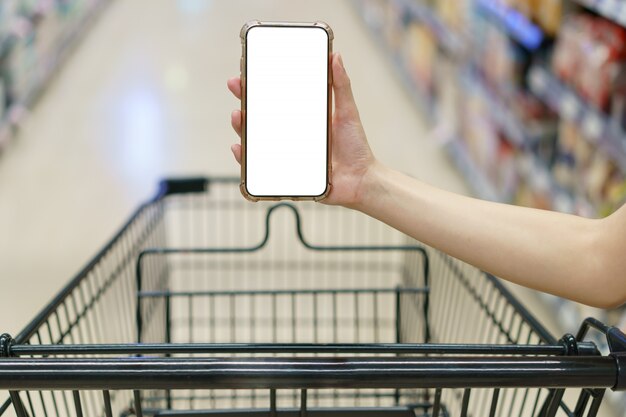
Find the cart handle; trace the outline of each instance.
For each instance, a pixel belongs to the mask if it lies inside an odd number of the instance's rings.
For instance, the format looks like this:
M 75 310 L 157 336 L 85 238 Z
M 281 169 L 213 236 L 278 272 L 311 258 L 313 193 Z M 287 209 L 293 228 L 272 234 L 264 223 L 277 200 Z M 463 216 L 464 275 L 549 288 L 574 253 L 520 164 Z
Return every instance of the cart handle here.
M 618 327 L 608 326 L 596 319 L 588 316 L 583 322 L 576 337 L 576 340 L 580 341 L 584 339 L 591 328 L 595 329 L 603 334 L 606 338 L 610 352 L 610 356 L 614 358 L 616 362 L 618 371 L 618 377 L 615 385 L 614 390 L 626 390 L 626 336 Z
M 618 367 L 614 358 L 603 356 L 535 358 L 514 356 L 490 357 L 453 356 L 449 357 L 407 357 L 369 358 L 365 357 L 257 358 L 121 358 L 109 359 L 20 359 L 8 358 L 0 360 L 0 389 L 20 390 L 147 389 L 227 389 L 392 388 L 563 388 L 568 387 L 621 389 L 617 385 Z

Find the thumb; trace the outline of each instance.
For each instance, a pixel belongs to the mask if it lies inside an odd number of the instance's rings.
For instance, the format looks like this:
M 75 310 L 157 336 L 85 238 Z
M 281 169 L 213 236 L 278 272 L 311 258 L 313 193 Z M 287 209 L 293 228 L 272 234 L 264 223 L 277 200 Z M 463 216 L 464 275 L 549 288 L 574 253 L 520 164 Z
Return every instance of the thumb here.
M 337 53 L 333 55 L 332 64 L 333 86 L 335 106 L 335 113 L 336 117 L 348 120 L 359 118 L 358 110 L 352 92 L 350 79 L 345 69 L 341 55 Z

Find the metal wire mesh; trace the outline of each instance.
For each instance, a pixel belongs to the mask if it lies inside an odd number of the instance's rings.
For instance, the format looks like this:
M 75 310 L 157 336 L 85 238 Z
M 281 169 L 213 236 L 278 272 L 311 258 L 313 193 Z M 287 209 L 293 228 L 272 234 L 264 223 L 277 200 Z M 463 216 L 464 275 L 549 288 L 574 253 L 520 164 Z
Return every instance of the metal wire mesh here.
M 90 263 L 14 341 L 19 345 L 130 343 L 134 342 L 187 343 L 447 343 L 553 345 L 557 342 L 495 279 L 476 269 L 422 245 L 360 213 L 314 203 L 298 203 L 297 211 L 283 205 L 267 216 L 273 204 L 244 202 L 233 180 L 211 180 L 207 191 L 162 195 L 140 208 L 108 246 Z M 441 416 L 545 416 L 594 415 L 603 391 L 575 390 L 569 407 L 560 400 L 564 391 L 535 388 L 361 389 L 335 388 L 301 390 L 296 387 L 284 390 L 198 390 L 24 391 L 11 394 L 23 404 L 22 415 L 39 416 L 109 415 L 113 412 L 166 415 L 168 410 L 242 410 L 252 408 L 298 409 L 304 402 L 308 413 L 319 407 L 343 407 L 346 412 L 355 407 L 384 407 L 390 413 Z M 90 358 L 95 355 L 74 353 L 57 356 Z M 169 353 L 165 357 L 213 356 Z M 299 356 L 293 353 L 274 353 L 275 356 Z M 315 356 L 336 356 L 322 351 Z M 596 398 L 593 406 L 588 400 L 589 394 Z M 230 356 L 264 356 L 247 353 Z M 6 402 L 3 412 L 13 412 Z

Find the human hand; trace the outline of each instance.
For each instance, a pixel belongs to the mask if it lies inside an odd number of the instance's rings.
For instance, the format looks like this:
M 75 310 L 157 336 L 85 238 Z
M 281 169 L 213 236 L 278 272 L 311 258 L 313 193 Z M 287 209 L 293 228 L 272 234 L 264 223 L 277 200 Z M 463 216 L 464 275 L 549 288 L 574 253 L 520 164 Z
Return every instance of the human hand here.
M 331 190 L 329 194 L 322 202 L 327 204 L 351 207 L 357 207 L 362 200 L 365 192 L 365 179 L 376 162 L 373 154 L 368 144 L 351 88 L 351 83 L 343 64 L 340 54 L 336 53 L 332 57 L 331 65 L 333 80 L 334 102 L 334 112 L 332 122 L 332 161 Z M 237 98 L 241 100 L 241 82 L 240 77 L 232 77 L 227 83 L 229 89 Z M 231 115 L 231 124 L 236 133 L 241 137 L 242 117 L 240 110 L 234 110 Z M 242 149 L 240 144 L 234 144 L 231 148 L 236 160 L 241 164 L 241 155 Z

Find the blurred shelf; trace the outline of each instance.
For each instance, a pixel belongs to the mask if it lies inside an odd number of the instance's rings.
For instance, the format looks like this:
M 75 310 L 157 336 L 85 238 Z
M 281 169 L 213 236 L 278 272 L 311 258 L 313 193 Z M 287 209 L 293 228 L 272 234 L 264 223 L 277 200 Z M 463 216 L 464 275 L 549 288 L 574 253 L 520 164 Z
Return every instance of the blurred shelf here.
M 465 179 L 475 195 L 482 199 L 501 202 L 504 198 L 500 196 L 494 186 L 472 160 L 464 144 L 458 139 L 450 139 L 445 145 L 445 149 L 448 154 Z
M 431 123 L 435 119 L 436 111 L 436 106 L 435 99 L 419 85 L 413 79 L 409 71 L 406 60 L 400 52 L 394 50 L 388 44 L 382 31 L 382 27 L 370 19 L 365 10 L 362 1 L 354 0 L 353 4 L 368 27 L 380 49 L 387 57 L 393 67 L 397 76 L 399 77 L 403 87 L 424 117 L 427 123 Z M 409 4 L 406 0 L 393 0 Z
M 626 27 L 626 3 L 622 0 L 573 0 L 577 3 L 597 13 L 614 22 Z
M 522 167 L 518 170 L 532 190 L 543 193 L 549 197 L 550 205 L 551 210 L 567 213 L 574 213 L 576 209 L 585 199 L 581 196 L 574 196 L 556 183 L 550 170 L 546 164 L 537 157 L 531 153 L 526 153 L 527 158 L 523 162 Z
M 522 148 L 534 142 L 536 137 L 519 119 L 517 115 L 506 105 L 502 99 L 492 92 L 482 79 L 473 66 L 462 70 L 461 75 L 462 81 L 465 88 L 478 93 L 487 103 L 492 112 L 493 120 L 506 135 L 508 140 L 516 147 Z
M 436 118 L 437 109 L 436 108 L 436 100 L 431 94 L 425 91 L 416 83 L 413 80 L 407 69 L 407 65 L 401 54 L 397 54 L 391 58 L 392 61 L 397 73 L 405 87 L 405 92 L 406 90 L 412 100 L 421 111 L 425 118 L 425 122 L 431 125 Z
M 68 57 L 71 51 L 83 38 L 90 26 L 103 9 L 111 0 L 97 0 L 92 2 L 91 6 L 78 22 L 74 22 L 58 40 L 53 52 L 44 57 L 37 63 L 38 73 L 29 88 L 21 97 L 17 97 L 10 107 L 5 109 L 3 117 L 0 117 L 0 151 L 8 145 L 23 117 L 34 104 L 50 81 Z M 0 58 L 10 53 L 13 46 L 18 38 L 17 35 L 9 35 L 0 44 Z M 36 13 L 30 18 L 35 21 L 40 18 L 40 14 Z M 26 34 L 22 37 L 26 38 L 32 35 L 32 31 L 37 29 L 33 27 L 30 34 Z M 39 12 L 49 12 L 53 9 L 43 9 Z M 47 7 L 52 7 L 52 3 Z
M 512 7 L 507 5 L 501 0 L 476 0 L 477 8 L 498 23 L 503 30 L 524 47 L 532 51 L 536 50 L 542 43 L 544 39 L 544 34 L 540 27 L 533 23 L 523 14 Z
M 506 203 L 511 203 L 512 199 L 500 193 L 479 167 L 474 162 L 469 154 L 465 145 L 459 139 L 452 139 L 444 146 L 447 152 L 469 185 L 474 194 L 481 199 Z M 521 165 L 518 171 L 532 190 L 546 192 L 550 197 L 552 209 L 564 212 L 571 213 L 575 206 L 575 199 L 555 183 L 547 167 L 535 157 L 529 156 Z
M 40 64 L 44 68 L 39 83 L 35 85 L 33 89 L 27 93 L 22 104 L 25 108 L 29 108 L 39 96 L 42 90 L 52 77 L 58 70 L 60 66 L 69 56 L 71 52 L 85 36 L 86 33 L 94 22 L 96 18 L 107 4 L 113 0 L 96 0 L 93 4 L 81 19 L 71 27 L 66 32 L 59 40 L 55 48 L 55 52 L 46 57 Z
M 443 22 L 431 8 L 421 3 L 414 0 L 393 0 L 397 6 L 408 12 L 412 18 L 428 26 L 436 38 L 440 48 L 450 56 L 458 58 L 462 57 L 466 49 L 465 37 L 451 29 Z
M 9 51 L 14 39 L 13 35 L 7 35 L 1 38 L 0 41 L 0 59 Z
M 576 123 L 581 129 L 585 136 L 592 144 L 596 145 L 608 155 L 612 157 L 615 163 L 621 168 L 622 172 L 626 173 L 626 132 L 605 114 L 584 100 L 572 89 L 561 81 L 550 71 L 541 66 L 532 66 L 528 74 L 528 84 L 532 92 L 536 95 L 564 119 Z
M 506 203 L 511 203 L 512 199 L 500 193 L 479 167 L 475 164 L 461 140 L 457 139 L 451 139 L 445 145 L 445 149 L 461 173 L 475 195 L 482 199 Z M 517 171 L 525 180 L 529 187 L 534 190 L 544 192 L 550 196 L 552 209 L 564 212 L 571 213 L 575 206 L 575 199 L 555 183 L 547 167 L 534 156 L 528 155 Z
M 12 132 L 11 133 L 12 128 L 7 116 L 2 117 L 4 118 L 0 118 L 0 152 L 7 146 L 11 138 Z
M 492 92 L 479 76 L 474 69 L 464 69 L 461 75 L 465 88 L 474 89 L 486 102 L 491 112 L 492 120 L 503 133 L 508 141 L 522 152 L 526 152 L 524 162 L 520 168 L 519 173 L 533 190 L 544 192 L 550 196 L 551 205 L 554 210 L 571 213 L 576 205 L 574 197 L 572 196 L 555 182 L 546 164 L 538 159 L 528 148 L 538 141 L 538 135 L 517 116 L 503 100 Z M 509 201 L 499 200 L 505 202 Z

